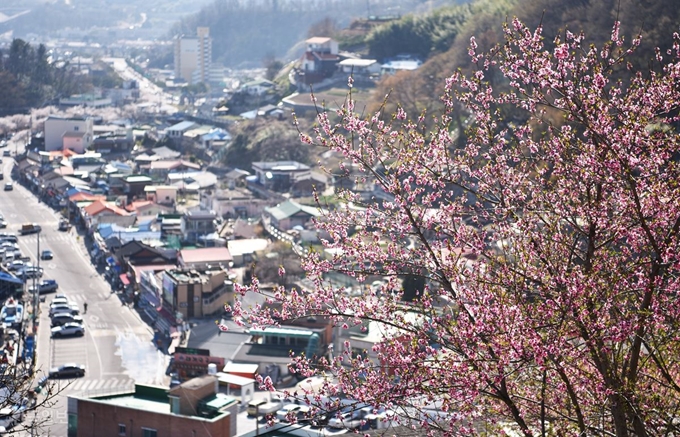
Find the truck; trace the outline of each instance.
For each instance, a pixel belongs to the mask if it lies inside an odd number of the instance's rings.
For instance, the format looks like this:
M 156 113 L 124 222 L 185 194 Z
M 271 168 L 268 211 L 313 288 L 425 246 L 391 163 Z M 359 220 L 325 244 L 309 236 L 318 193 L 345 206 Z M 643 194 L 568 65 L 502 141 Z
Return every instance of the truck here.
M 37 224 L 33 223 L 26 223 L 28 224 L 23 224 L 19 232 L 21 234 L 19 235 L 24 235 L 41 232 L 41 226 Z

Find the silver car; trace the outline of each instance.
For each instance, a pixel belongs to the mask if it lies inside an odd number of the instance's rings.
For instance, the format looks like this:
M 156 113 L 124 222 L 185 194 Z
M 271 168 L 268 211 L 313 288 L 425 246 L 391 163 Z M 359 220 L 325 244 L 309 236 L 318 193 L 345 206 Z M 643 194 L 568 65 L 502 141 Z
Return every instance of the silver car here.
M 76 323 L 66 323 L 66 324 L 52 328 L 51 331 L 51 336 L 54 338 L 58 337 L 77 336 L 84 336 L 85 329 L 83 325 Z

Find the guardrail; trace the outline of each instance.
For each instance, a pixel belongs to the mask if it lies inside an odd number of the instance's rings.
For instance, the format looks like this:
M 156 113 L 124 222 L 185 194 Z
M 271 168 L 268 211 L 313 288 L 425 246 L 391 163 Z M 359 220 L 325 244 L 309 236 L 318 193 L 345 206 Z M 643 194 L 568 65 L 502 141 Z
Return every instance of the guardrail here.
M 276 239 L 280 241 L 285 242 L 291 245 L 295 253 L 302 257 L 309 254 L 309 249 L 299 244 L 295 241 L 295 237 L 287 233 L 282 231 L 275 227 L 271 225 L 270 221 L 265 218 L 262 220 L 263 226 L 266 232 Z

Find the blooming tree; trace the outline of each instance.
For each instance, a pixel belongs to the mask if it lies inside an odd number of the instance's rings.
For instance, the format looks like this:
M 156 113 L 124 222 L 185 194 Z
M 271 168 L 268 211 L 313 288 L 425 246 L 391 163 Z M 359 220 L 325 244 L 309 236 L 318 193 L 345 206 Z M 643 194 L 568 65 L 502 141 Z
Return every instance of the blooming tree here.
M 370 351 L 356 351 L 349 340 L 327 356 L 294 356 L 291 368 L 307 377 L 320 372 L 334 377 L 338 384 L 325 384 L 324 393 L 334 395 L 340 390 L 355 400 L 394 409 L 404 424 L 447 435 L 492 433 L 509 426 L 526 435 L 560 435 L 645 436 L 680 432 L 680 278 L 680 153 L 677 118 L 680 101 L 680 40 L 676 33 L 672 52 L 656 54 L 656 68 L 644 73 L 632 71 L 626 59 L 640 41 L 623 42 L 615 25 L 610 42 L 600 48 L 583 44 L 583 35 L 566 34 L 547 49 L 540 28 L 533 32 L 516 20 L 505 27 L 505 43 L 485 55 L 477 53 L 473 38 L 469 52 L 477 71 L 469 78 L 457 73 L 450 77 L 443 100 L 448 110 L 430 131 L 423 131 L 423 118 L 412 120 L 402 111 L 365 118 L 355 112 L 351 97 L 337 115 L 319 112 L 316 137 L 301 135 L 306 143 L 321 145 L 343 155 L 357 182 L 374 183 L 382 195 L 371 203 L 350 190 L 339 193 L 347 206 L 328 212 L 318 224 L 330 237 L 323 244 L 334 251 L 312 252 L 302 261 L 315 290 L 279 292 L 269 300 L 277 305 L 247 313 L 237 306 L 234 314 L 262 326 L 317 314 L 332 318 L 340 332 L 349 328 L 376 329 L 383 334 Z M 328 278 L 328 272 L 340 272 L 366 282 L 380 275 L 389 281 L 358 296 L 343 293 Z M 450 125 L 451 113 L 462 109 L 469 115 L 466 146 L 459 147 Z M 424 277 L 426 286 L 407 304 L 400 297 L 402 277 Z M 485 77 L 494 68 L 507 78 L 506 90 L 492 89 Z M 504 113 L 525 114 L 505 120 Z

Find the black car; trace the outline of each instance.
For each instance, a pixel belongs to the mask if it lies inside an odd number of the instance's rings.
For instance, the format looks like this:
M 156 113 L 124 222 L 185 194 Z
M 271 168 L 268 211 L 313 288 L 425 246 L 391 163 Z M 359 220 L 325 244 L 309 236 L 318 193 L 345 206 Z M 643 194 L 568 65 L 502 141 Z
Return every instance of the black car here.
M 69 323 L 73 323 L 83 325 L 83 319 L 81 316 L 68 313 L 58 313 L 51 318 L 51 326 L 52 328 L 63 325 Z
M 52 260 L 54 256 L 53 252 L 50 250 L 43 250 L 41 253 L 41 260 Z
M 61 366 L 50 369 L 49 373 L 49 377 L 52 378 L 77 377 L 81 377 L 85 375 L 85 366 L 80 364 L 72 363 L 68 363 Z

